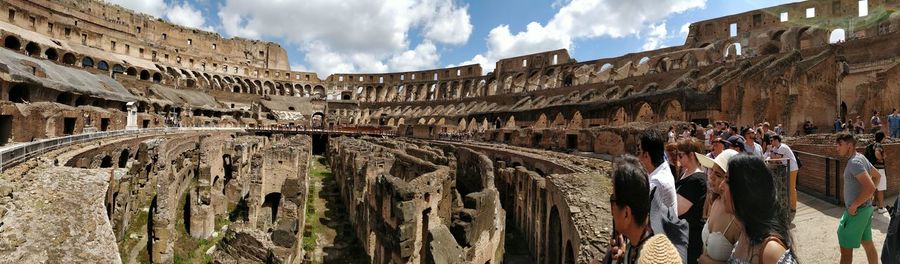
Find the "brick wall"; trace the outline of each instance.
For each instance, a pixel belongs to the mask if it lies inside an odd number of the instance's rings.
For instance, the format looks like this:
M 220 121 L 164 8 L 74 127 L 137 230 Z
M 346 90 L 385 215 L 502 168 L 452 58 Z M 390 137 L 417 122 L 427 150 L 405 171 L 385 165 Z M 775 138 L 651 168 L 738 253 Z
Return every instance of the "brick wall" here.
M 800 154 L 798 157 L 803 165 L 798 174 L 798 188 L 804 188 L 824 195 L 826 186 L 825 181 L 826 160 L 823 158 Z M 900 144 L 889 144 L 885 146 L 886 164 L 885 173 L 888 180 L 887 187 L 886 196 L 892 196 L 900 193 L 900 157 Z M 837 168 L 837 177 L 843 177 L 843 170 L 846 165 L 846 160 L 838 156 L 834 145 L 821 145 L 798 144 L 790 146 L 794 150 L 833 158 L 840 161 L 840 167 Z M 840 195 L 842 191 L 834 183 L 835 167 L 832 161 L 830 176 L 832 175 L 831 193 Z M 863 153 L 864 147 L 856 149 L 858 152 Z

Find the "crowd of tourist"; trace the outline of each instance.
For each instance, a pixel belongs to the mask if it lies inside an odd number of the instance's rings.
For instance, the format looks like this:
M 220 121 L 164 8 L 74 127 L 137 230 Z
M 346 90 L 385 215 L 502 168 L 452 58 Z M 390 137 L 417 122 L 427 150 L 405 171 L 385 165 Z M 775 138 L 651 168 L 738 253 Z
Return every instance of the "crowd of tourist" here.
M 768 123 L 738 129 L 725 122 L 718 122 L 704 129 L 693 124 L 681 134 L 671 127 L 666 135 L 648 130 L 641 135 L 635 156 L 627 155 L 614 160 L 612 175 L 613 188 L 610 201 L 614 230 L 604 263 L 798 263 L 796 248 L 790 230 L 792 214 L 797 208 L 796 179 L 800 164 L 790 147 L 783 142 L 780 129 L 771 130 Z M 856 152 L 856 136 L 848 132 L 838 134 L 835 144 L 837 153 L 847 161 L 843 179 L 844 212 L 837 230 L 841 263 L 852 263 L 853 249 L 863 247 L 869 263 L 878 263 L 879 259 L 872 238 L 872 215 L 884 212 L 883 192 L 886 181 L 884 169 L 885 153 L 882 145 L 885 132 L 876 131 L 876 142 L 867 147 L 864 154 Z M 787 202 L 781 202 L 778 179 L 770 168 L 771 163 L 780 163 L 787 167 Z M 887 253 L 896 251 L 886 241 L 881 259 L 886 264 L 898 258 Z

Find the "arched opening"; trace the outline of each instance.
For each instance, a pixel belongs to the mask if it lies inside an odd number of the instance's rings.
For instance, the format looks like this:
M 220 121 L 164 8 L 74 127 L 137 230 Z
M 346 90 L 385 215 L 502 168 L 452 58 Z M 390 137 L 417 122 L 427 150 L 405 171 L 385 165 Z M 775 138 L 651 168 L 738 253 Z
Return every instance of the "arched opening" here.
M 125 68 L 122 65 L 116 64 L 112 66 L 112 72 L 115 73 L 123 73 L 125 72 Z
M 107 62 L 101 60 L 97 65 L 97 69 L 107 71 L 109 70 L 109 66 Z
M 236 93 L 240 93 L 241 91 L 240 87 L 236 85 L 236 86 L 233 87 L 232 92 Z
M 57 49 L 49 48 L 44 52 L 45 57 L 49 60 L 53 61 L 57 61 L 59 57 L 58 52 L 55 50 Z
M 840 117 L 843 122 L 847 122 L 848 108 L 845 102 L 841 102 L 840 109 Z
M 101 159 L 100 168 L 111 168 L 113 165 L 112 157 L 107 155 Z
M 87 68 L 91 68 L 94 66 L 94 62 L 92 58 L 88 57 L 84 57 L 82 60 L 82 67 Z
M 550 213 L 549 218 L 548 230 L 547 235 L 548 239 L 546 253 L 547 251 L 547 263 L 561 264 L 562 262 L 561 248 L 562 244 L 561 223 L 560 224 L 559 213 L 557 207 L 553 206 Z
M 262 206 L 263 208 L 267 208 L 270 210 L 266 211 L 264 210 L 260 212 L 263 214 L 269 214 L 267 215 L 262 215 L 262 217 L 268 216 L 269 222 L 275 223 L 277 219 L 278 210 L 280 205 L 282 194 L 277 192 L 273 192 L 266 195 L 264 199 Z
M 38 44 L 37 44 L 33 42 L 29 42 L 26 46 L 25 48 L 26 52 L 26 55 L 30 56 L 34 56 L 36 57 L 40 55 L 41 54 L 41 50 Z
M 73 94 L 66 92 L 62 92 L 64 93 L 61 93 L 57 96 L 56 101 L 58 103 L 67 105 L 71 104 L 72 100 L 74 96 Z
M 4 41 L 4 47 L 10 49 L 18 51 L 21 47 L 21 43 L 18 38 L 17 38 L 13 36 L 7 36 Z
M 739 43 L 732 43 L 726 47 L 725 53 L 724 55 L 726 59 L 739 57 L 742 55 L 742 51 L 741 44 Z
M 142 80 L 148 80 L 150 79 L 150 75 L 149 71 L 145 70 L 141 70 L 139 78 Z
M 153 82 L 158 83 L 160 83 L 162 79 L 162 77 L 161 73 L 157 72 L 153 74 Z
M 832 31 L 829 38 L 829 42 L 830 44 L 841 43 L 845 41 L 846 39 L 846 34 L 844 29 L 839 28 Z
M 74 54 L 70 53 L 67 53 L 63 55 L 63 63 L 69 65 L 75 65 L 76 61 L 76 58 Z
M 118 168 L 125 168 L 127 164 L 129 157 L 129 150 L 127 149 L 123 149 L 118 159 Z
M 183 218 L 184 230 L 185 228 L 186 233 L 190 234 L 191 232 L 191 196 L 190 192 L 189 192 L 185 194 L 185 199 L 182 212 Z
M 18 84 L 11 87 L 8 93 L 8 97 L 10 102 L 17 103 L 26 103 L 29 99 L 29 92 L 26 86 L 22 84 Z
M 125 70 L 125 73 L 130 76 L 138 76 L 136 68 L 132 67 L 130 67 Z
M 233 168 L 231 155 L 227 154 L 226 154 L 222 156 L 223 162 L 224 175 L 223 190 L 223 194 L 225 194 L 225 190 L 226 190 L 229 183 L 233 178 Z
M 565 262 L 563 263 L 570 264 L 575 264 L 575 257 L 571 241 L 567 241 L 566 246 L 565 252 L 566 254 Z

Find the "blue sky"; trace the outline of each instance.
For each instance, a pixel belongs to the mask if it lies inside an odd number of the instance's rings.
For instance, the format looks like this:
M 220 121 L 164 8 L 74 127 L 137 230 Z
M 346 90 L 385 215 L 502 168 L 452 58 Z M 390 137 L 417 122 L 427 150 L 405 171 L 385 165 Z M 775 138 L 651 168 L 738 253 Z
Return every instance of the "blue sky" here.
M 331 73 L 384 72 L 423 70 L 472 63 L 480 63 L 489 72 L 497 59 L 560 48 L 568 48 L 572 57 L 580 61 L 619 56 L 631 52 L 681 45 L 687 34 L 682 30 L 688 23 L 796 1 L 775 0 L 511 0 L 470 1 L 466 0 L 248 0 L 107 0 L 126 7 L 163 18 L 174 23 L 217 32 L 226 37 L 238 36 L 278 42 L 287 50 L 292 67 L 296 70 L 315 71 L 323 77 Z

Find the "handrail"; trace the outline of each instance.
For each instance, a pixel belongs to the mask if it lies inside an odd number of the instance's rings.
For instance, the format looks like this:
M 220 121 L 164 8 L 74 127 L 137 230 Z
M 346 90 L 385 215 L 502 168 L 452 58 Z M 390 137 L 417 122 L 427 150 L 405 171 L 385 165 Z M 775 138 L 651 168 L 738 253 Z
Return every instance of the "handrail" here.
M 192 128 L 177 127 L 179 128 L 155 128 L 108 131 L 78 134 L 40 140 L 27 143 L 6 148 L 0 148 L 0 173 L 2 173 L 6 167 L 36 154 L 42 154 L 46 151 L 70 144 L 83 142 L 93 140 L 125 135 L 131 135 L 151 133 L 181 131 L 225 130 L 241 130 L 241 128 L 208 128 L 204 127 Z
M 818 198 L 836 205 L 842 204 L 844 198 L 842 193 L 843 187 L 843 180 L 840 173 L 841 164 L 841 160 L 836 158 L 832 157 L 800 151 L 794 151 L 797 155 L 797 159 L 821 159 L 824 164 L 824 170 L 821 178 L 824 180 L 824 192 L 820 192 L 812 188 L 807 188 L 800 185 L 799 177 L 813 176 L 811 175 L 805 175 L 805 173 L 799 173 L 798 178 L 797 189 Z M 810 170 L 805 170 L 801 169 L 801 172 L 807 172 Z

